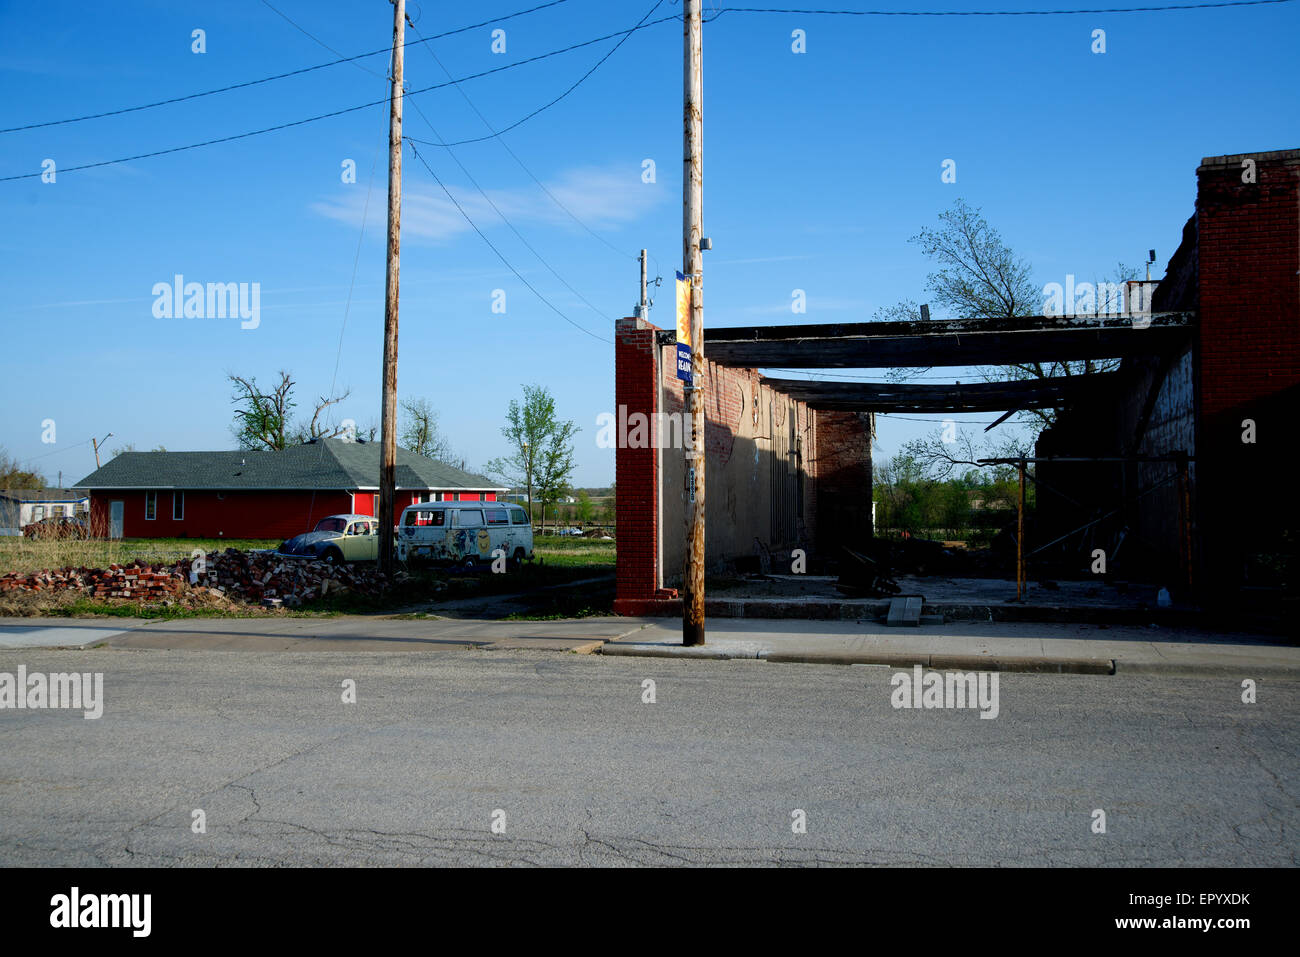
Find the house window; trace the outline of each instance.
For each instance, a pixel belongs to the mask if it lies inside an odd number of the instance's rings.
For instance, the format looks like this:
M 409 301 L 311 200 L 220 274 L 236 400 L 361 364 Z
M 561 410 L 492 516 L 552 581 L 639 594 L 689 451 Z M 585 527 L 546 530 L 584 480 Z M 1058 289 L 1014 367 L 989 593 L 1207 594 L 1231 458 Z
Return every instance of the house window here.
M 32 510 L 32 523 L 39 522 L 45 517 L 45 510 L 44 506 L 34 506 Z
M 180 521 L 184 519 L 184 492 L 173 492 L 173 521 Z
M 156 506 L 157 492 L 145 492 L 145 519 L 151 521 L 156 519 Z

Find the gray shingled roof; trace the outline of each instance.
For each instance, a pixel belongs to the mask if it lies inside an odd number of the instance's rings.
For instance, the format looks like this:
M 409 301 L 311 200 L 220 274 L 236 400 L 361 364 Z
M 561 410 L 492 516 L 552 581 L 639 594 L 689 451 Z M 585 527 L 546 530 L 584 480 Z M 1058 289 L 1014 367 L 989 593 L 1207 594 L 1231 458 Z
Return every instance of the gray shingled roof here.
M 208 489 L 353 490 L 379 487 L 380 443 L 325 439 L 279 451 L 123 452 L 77 484 L 77 488 L 96 489 Z M 458 469 L 398 447 L 396 459 L 396 487 L 406 489 L 481 490 L 505 490 L 504 486 L 489 478 Z
M 47 488 L 36 490 L 27 489 L 11 490 L 0 490 L 0 499 L 21 502 L 76 502 L 86 497 L 84 492 L 72 489 Z

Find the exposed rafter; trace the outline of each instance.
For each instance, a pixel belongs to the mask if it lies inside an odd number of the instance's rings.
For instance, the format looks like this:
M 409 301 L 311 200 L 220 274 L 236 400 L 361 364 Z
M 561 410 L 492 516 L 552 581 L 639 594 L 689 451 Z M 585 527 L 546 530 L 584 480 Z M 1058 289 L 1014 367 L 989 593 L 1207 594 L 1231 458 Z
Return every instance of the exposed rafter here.
M 862 368 L 967 366 L 1060 361 L 1165 354 L 1181 348 L 1196 320 L 1193 312 L 1172 312 L 1137 316 L 1028 317 L 1011 320 L 984 319 L 709 328 L 704 333 L 705 353 L 711 361 L 726 365 L 763 368 Z

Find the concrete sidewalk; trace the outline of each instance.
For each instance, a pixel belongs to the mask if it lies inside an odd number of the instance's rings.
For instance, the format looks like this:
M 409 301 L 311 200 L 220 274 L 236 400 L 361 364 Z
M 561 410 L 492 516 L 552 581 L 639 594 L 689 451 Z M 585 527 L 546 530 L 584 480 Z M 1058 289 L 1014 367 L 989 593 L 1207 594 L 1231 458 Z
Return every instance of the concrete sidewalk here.
M 748 658 L 780 663 L 867 664 L 909 667 L 916 664 L 939 669 L 1108 674 L 1173 674 L 1253 677 L 1259 675 L 1300 676 L 1300 648 L 1251 634 L 1227 634 L 1187 629 L 1032 623 L 982 622 L 899 628 L 872 622 L 709 620 L 705 647 L 682 647 L 680 624 L 657 619 L 635 634 L 601 646 L 600 654 L 719 659 Z
M 253 618 L 93 619 L 0 618 L 0 649 L 68 647 L 86 647 L 102 643 L 115 648 L 170 650 L 405 652 L 434 652 L 481 648 L 488 651 L 522 649 L 592 653 L 603 643 L 636 634 L 645 624 L 641 621 L 615 617 L 549 621 L 513 621 L 381 616 L 289 617 L 262 617 Z
M 709 619 L 706 646 L 683 648 L 679 621 L 654 618 L 611 617 L 548 621 L 475 620 L 392 616 L 268 617 L 155 620 L 0 618 L 0 649 L 106 646 L 127 649 L 182 650 L 356 652 L 428 652 L 532 650 L 642 656 L 720 659 L 746 658 L 778 663 L 869 664 L 909 667 L 914 664 L 943 669 L 1109 674 L 1264 675 L 1300 676 L 1300 647 L 1254 634 L 1224 634 L 1202 629 L 1046 623 L 972 622 L 895 629 L 875 622 Z

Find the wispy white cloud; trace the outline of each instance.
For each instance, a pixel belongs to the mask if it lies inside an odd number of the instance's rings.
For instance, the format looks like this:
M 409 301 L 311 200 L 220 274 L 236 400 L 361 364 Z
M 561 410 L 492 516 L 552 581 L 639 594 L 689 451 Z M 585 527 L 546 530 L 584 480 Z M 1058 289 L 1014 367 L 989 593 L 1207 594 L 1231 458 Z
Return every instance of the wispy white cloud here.
M 660 184 L 642 184 L 638 171 L 621 168 L 576 168 L 545 184 L 552 196 L 591 229 L 611 228 L 635 221 L 667 197 Z M 566 212 L 534 184 L 485 191 L 491 204 L 476 189 L 447 185 L 451 194 L 472 220 L 484 231 L 501 226 L 503 215 L 519 229 L 525 224 L 581 229 Z M 442 241 L 473 230 L 468 221 L 437 186 L 404 186 L 402 225 L 402 235 Z M 357 191 L 343 198 L 316 201 L 309 207 L 319 215 L 360 228 L 366 204 L 364 192 Z M 368 229 L 382 224 L 384 210 L 371 199 Z

